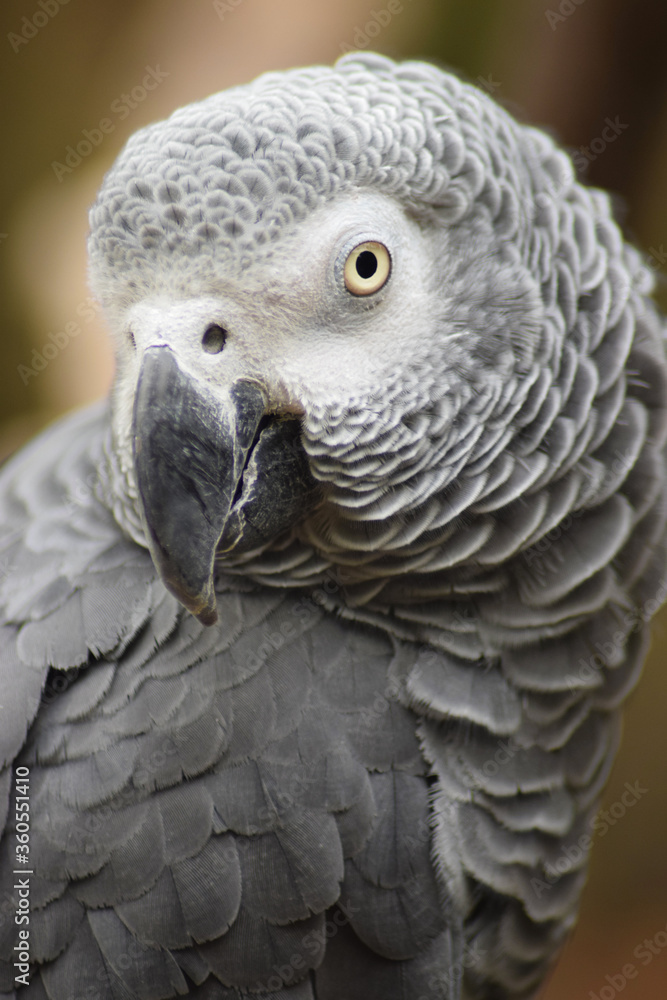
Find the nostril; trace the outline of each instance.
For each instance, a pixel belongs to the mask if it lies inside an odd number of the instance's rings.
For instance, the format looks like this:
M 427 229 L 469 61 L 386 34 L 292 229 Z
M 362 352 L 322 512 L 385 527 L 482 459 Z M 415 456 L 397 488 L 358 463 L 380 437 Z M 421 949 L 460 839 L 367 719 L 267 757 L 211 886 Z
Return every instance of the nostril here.
M 216 354 L 221 352 L 225 344 L 227 335 L 225 330 L 221 327 L 217 325 L 211 325 L 205 332 L 202 339 L 202 345 L 205 352 L 212 354 Z

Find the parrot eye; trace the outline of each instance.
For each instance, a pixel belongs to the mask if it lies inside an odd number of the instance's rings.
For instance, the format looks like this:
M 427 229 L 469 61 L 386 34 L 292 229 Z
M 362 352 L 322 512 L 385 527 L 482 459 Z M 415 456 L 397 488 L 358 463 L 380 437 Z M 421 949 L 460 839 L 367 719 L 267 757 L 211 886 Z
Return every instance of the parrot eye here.
M 356 246 L 348 255 L 344 267 L 344 278 L 346 287 L 353 295 L 364 296 L 372 294 L 382 288 L 388 279 L 391 269 L 391 258 L 388 250 L 382 243 L 367 241 Z

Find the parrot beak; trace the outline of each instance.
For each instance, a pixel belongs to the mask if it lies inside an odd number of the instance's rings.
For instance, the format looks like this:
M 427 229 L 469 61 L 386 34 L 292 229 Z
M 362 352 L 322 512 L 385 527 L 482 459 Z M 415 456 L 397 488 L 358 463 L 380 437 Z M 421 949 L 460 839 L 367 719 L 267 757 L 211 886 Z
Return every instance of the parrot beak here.
M 216 548 L 226 524 L 234 496 L 267 403 L 259 385 L 245 380 L 234 383 L 223 401 L 206 392 L 179 368 L 174 353 L 167 346 L 151 347 L 144 354 L 135 397 L 133 421 L 134 465 L 152 558 L 167 589 L 205 625 L 216 623 L 216 601 L 213 583 Z
M 133 442 L 135 473 L 151 556 L 166 588 L 204 625 L 213 625 L 217 619 L 214 579 L 216 554 L 241 552 L 261 546 L 304 517 L 322 499 L 321 487 L 313 478 L 300 439 L 300 420 L 266 416 L 267 399 L 257 383 L 240 378 L 219 398 L 180 369 L 173 351 L 165 345 L 149 347 L 143 356 L 134 403 Z

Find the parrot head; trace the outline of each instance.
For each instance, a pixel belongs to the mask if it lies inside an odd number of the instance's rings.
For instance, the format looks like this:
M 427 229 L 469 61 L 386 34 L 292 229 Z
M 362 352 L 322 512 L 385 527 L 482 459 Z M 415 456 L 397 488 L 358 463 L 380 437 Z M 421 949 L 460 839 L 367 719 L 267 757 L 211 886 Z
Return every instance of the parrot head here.
M 215 622 L 214 573 L 220 562 L 260 565 L 267 548 L 292 553 L 285 539 L 298 539 L 302 580 L 333 564 L 344 565 L 349 580 L 370 595 L 406 569 L 437 573 L 439 547 L 460 525 L 457 517 L 498 486 L 503 451 L 517 432 L 516 415 L 558 353 L 567 329 L 538 253 L 555 240 L 552 207 L 574 183 L 568 160 L 542 135 L 517 126 L 487 96 L 430 66 L 365 55 L 346 56 L 333 66 L 271 74 L 183 109 L 133 135 L 106 177 L 90 216 L 91 282 L 114 336 L 117 367 L 112 404 L 116 487 L 129 523 L 137 520 L 165 586 L 206 625 Z M 481 528 L 453 561 L 465 559 L 489 537 Z

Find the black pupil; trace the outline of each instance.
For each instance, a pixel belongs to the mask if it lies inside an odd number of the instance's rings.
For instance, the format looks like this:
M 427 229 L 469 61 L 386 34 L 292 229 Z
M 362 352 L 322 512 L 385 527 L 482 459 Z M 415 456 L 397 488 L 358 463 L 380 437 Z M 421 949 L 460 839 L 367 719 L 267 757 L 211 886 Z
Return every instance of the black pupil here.
M 226 339 L 226 331 L 218 325 L 211 325 L 205 332 L 202 339 L 202 344 L 203 348 L 207 353 L 216 354 L 220 353 L 223 349 Z
M 360 253 L 356 260 L 356 269 L 359 276 L 364 279 L 369 279 L 374 275 L 378 267 L 378 263 L 376 255 L 372 252 L 367 250 Z

